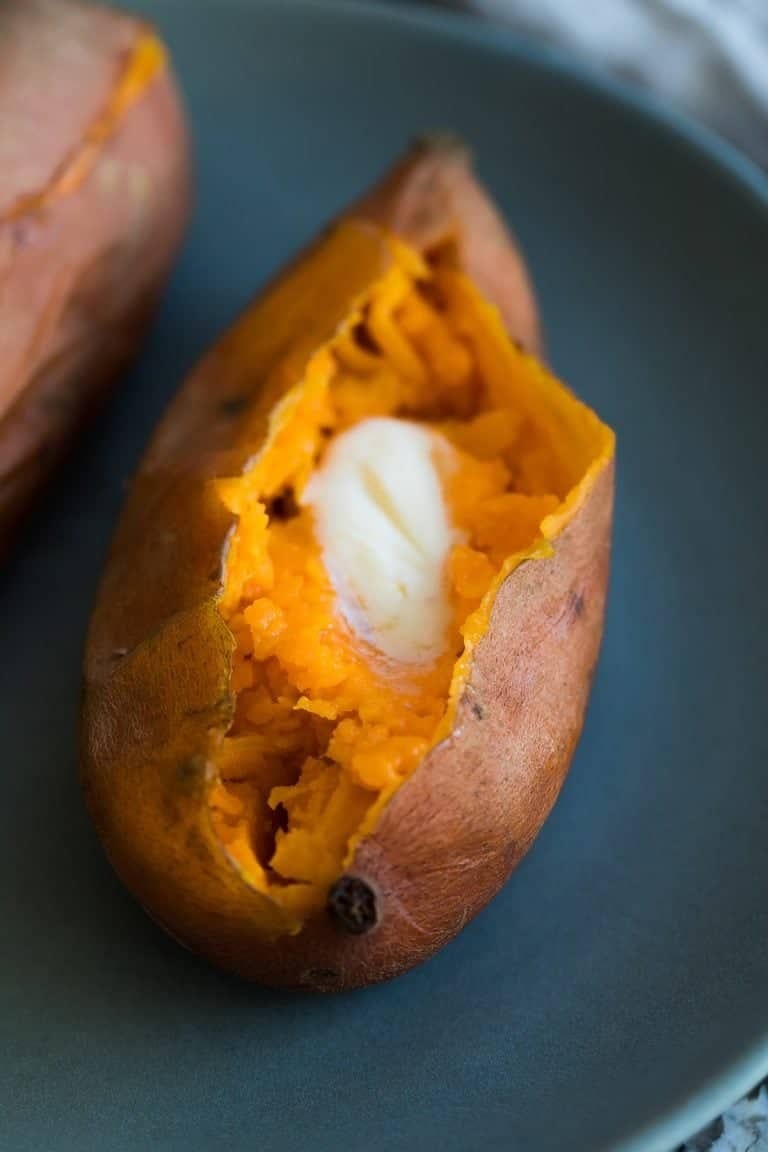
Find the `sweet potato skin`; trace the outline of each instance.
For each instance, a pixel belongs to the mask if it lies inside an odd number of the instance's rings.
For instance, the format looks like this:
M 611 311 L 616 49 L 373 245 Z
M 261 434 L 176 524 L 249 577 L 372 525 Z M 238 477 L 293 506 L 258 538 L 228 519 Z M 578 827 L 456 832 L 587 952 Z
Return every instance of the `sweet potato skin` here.
M 484 238 L 488 213 L 465 207 L 486 197 L 471 175 L 465 155 L 452 144 L 420 146 L 373 195 L 350 210 L 359 223 L 340 251 L 332 233 L 286 272 L 219 342 L 177 395 L 150 445 L 121 519 L 93 616 L 86 654 L 81 771 L 87 803 L 113 866 L 151 915 L 184 944 L 252 980 L 315 990 L 340 990 L 387 979 L 423 960 L 449 939 L 492 897 L 530 845 L 560 791 L 579 734 L 601 636 L 608 574 L 613 474 L 609 461 L 547 558 L 524 563 L 507 578 L 494 605 L 490 627 L 477 649 L 451 734 L 435 748 L 390 802 L 372 836 L 361 843 L 348 873 L 366 882 L 376 895 L 380 922 L 368 935 L 344 936 L 325 913 L 313 919 L 296 936 L 284 935 L 280 910 L 243 882 L 212 833 L 204 800 L 211 742 L 229 726 L 235 705 L 229 682 L 233 640 L 215 606 L 231 518 L 210 494 L 208 478 L 243 466 L 233 449 L 241 412 L 268 414 L 277 397 L 259 389 L 270 367 L 289 351 L 284 378 L 291 381 L 311 350 L 333 330 L 359 292 L 384 271 L 389 257 L 381 232 L 365 223 L 396 221 L 405 188 L 429 243 L 450 241 L 493 299 L 492 282 L 507 285 L 505 267 L 517 278 L 520 257 L 509 240 L 495 251 L 492 280 L 476 272 L 491 255 Z M 524 301 L 507 296 L 503 310 L 508 325 L 532 306 L 527 287 Z M 472 185 L 472 196 L 456 209 L 455 182 Z M 280 326 L 285 296 L 295 302 L 288 330 Z M 434 197 L 435 179 L 449 191 Z M 135 580 L 136 571 L 151 572 L 152 579 Z
M 508 331 L 522 347 L 543 359 L 544 344 L 539 313 L 532 282 L 522 253 L 495 205 L 475 179 L 465 150 L 459 140 L 446 136 L 424 139 L 376 186 L 353 207 L 352 211 L 395 232 L 418 250 L 426 253 L 447 244 L 453 245 L 460 264 L 479 289 L 500 311 Z M 471 219 L 472 225 L 469 231 L 462 223 Z
M 186 129 L 175 81 L 159 45 L 160 63 L 117 109 L 109 109 L 139 44 L 151 39 L 151 31 L 137 20 L 112 10 L 65 0 L 10 0 L 0 14 L 0 154 L 4 159 L 0 181 L 0 551 L 7 547 L 20 517 L 104 391 L 135 352 L 182 238 L 189 211 L 189 159 Z

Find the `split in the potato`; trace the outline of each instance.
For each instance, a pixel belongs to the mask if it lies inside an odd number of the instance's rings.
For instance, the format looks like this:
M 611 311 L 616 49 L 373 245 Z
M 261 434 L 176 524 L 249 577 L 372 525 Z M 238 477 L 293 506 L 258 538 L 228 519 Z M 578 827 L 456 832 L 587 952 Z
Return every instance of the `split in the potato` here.
M 548 555 L 575 491 L 607 447 L 608 429 L 506 336 L 497 315 L 445 253 L 428 263 L 393 238 L 394 264 L 360 301 L 333 338 L 312 355 L 302 380 L 289 390 L 272 413 L 268 438 L 243 475 L 216 481 L 219 497 L 238 518 L 228 549 L 219 609 L 236 640 L 231 684 L 237 696 L 234 720 L 217 753 L 208 804 L 217 835 L 247 881 L 301 920 L 320 906 L 395 791 L 449 730 L 474 645 L 484 636 L 499 583 L 522 561 Z

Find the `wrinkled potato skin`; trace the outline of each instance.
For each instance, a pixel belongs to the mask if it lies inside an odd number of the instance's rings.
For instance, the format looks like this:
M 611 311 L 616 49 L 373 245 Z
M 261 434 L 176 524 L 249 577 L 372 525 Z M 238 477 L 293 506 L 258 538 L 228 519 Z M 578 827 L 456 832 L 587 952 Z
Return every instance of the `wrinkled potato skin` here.
M 135 44 L 147 27 L 121 13 L 68 0 L 7 0 L 0 10 L 0 285 L 0 552 L 6 549 L 21 516 L 110 382 L 134 354 L 180 243 L 189 213 L 189 164 L 186 129 L 175 83 L 167 66 L 162 68 L 119 116 L 97 148 L 87 148 L 87 133 L 106 111 Z M 70 187 L 62 188 L 62 176 L 74 172 Z
M 361 222 L 343 255 L 332 258 L 332 234 L 290 267 L 222 338 L 177 395 L 150 444 L 121 519 L 94 612 L 86 655 L 81 771 L 87 802 L 110 860 L 124 881 L 154 918 L 182 943 L 248 978 L 278 986 L 337 991 L 388 979 L 430 955 L 451 937 L 493 896 L 532 842 L 560 791 L 579 734 L 601 638 L 608 572 L 613 482 L 612 464 L 603 469 L 588 497 L 556 542 L 552 558 L 524 563 L 509 576 L 498 595 L 487 634 L 479 643 L 451 736 L 435 748 L 390 802 L 373 835 L 361 843 L 348 873 L 365 879 L 377 893 L 380 922 L 367 936 L 344 936 L 324 913 L 307 923 L 299 935 L 265 941 L 265 922 L 279 935 L 280 915 L 238 877 L 212 832 L 204 801 L 206 766 L 214 742 L 231 721 L 234 704 L 229 682 L 233 640 L 215 607 L 230 516 L 208 493 L 207 478 L 243 466 L 244 459 L 233 451 L 242 406 L 266 418 L 277 396 L 262 389 L 263 379 L 291 340 L 286 380 L 336 325 L 360 291 L 385 270 L 389 256 L 380 232 L 364 223 L 366 212 L 378 222 L 397 220 L 405 189 L 429 244 L 451 238 L 487 293 L 490 279 L 477 273 L 479 252 L 491 259 L 484 232 L 489 217 L 499 222 L 455 145 L 420 146 L 373 195 L 350 210 Z M 507 236 L 494 257 L 493 282 L 528 285 L 519 253 Z M 527 286 L 521 297 L 504 297 L 504 314 L 514 336 L 531 339 L 532 296 Z M 453 192 L 468 186 L 490 211 L 467 210 Z M 280 325 L 281 298 L 295 301 L 288 330 Z

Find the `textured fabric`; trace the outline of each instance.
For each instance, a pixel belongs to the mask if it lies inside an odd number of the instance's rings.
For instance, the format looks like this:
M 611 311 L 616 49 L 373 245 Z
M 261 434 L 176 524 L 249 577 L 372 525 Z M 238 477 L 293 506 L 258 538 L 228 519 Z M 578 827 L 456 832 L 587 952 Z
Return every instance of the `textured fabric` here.
M 473 10 L 506 23 L 538 39 L 562 46 L 623 76 L 647 86 L 730 139 L 768 168 L 768 0 L 555 0 L 448 0 L 447 6 Z
M 764 1152 L 768 1147 L 768 1087 L 765 1083 L 760 1089 L 738 1102 L 724 1115 L 684 1145 L 682 1152 Z

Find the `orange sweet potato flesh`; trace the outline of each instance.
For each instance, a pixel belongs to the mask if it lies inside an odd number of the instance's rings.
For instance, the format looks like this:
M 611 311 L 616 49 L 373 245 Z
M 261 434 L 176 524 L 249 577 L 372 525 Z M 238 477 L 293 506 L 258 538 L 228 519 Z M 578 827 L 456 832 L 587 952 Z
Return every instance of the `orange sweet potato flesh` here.
M 189 168 L 186 132 L 179 99 L 163 46 L 148 26 L 115 10 L 69 0 L 7 0 L 0 8 L 0 551 L 7 545 L 19 518 L 110 381 L 133 355 L 183 234 L 189 203 Z
M 126 885 L 154 918 L 184 944 L 251 980 L 315 990 L 342 990 L 390 978 L 426 958 L 458 932 L 498 890 L 530 846 L 559 793 L 580 733 L 602 632 L 609 563 L 613 486 L 613 435 L 589 412 L 601 448 L 538 542 L 505 575 L 489 603 L 483 631 L 468 646 L 438 741 L 387 802 L 373 827 L 357 840 L 328 904 L 298 924 L 275 895 L 258 889 L 227 852 L 213 825 L 208 802 L 222 742 L 236 715 L 232 665 L 235 641 L 219 608 L 236 520 L 217 494 L 217 479 L 246 472 L 268 432 L 270 413 L 362 298 L 393 265 L 392 227 L 420 254 L 447 253 L 497 307 L 510 335 L 535 350 L 541 346 L 535 305 L 523 261 L 457 143 L 423 143 L 258 297 L 185 383 L 160 423 L 127 499 L 95 606 L 86 651 L 82 738 L 82 777 L 86 800 L 108 856 Z M 339 916 L 340 902 L 360 895 L 376 909 L 366 932 L 354 933 L 354 917 Z M 570 395 L 528 357 L 521 372 L 550 396 Z

